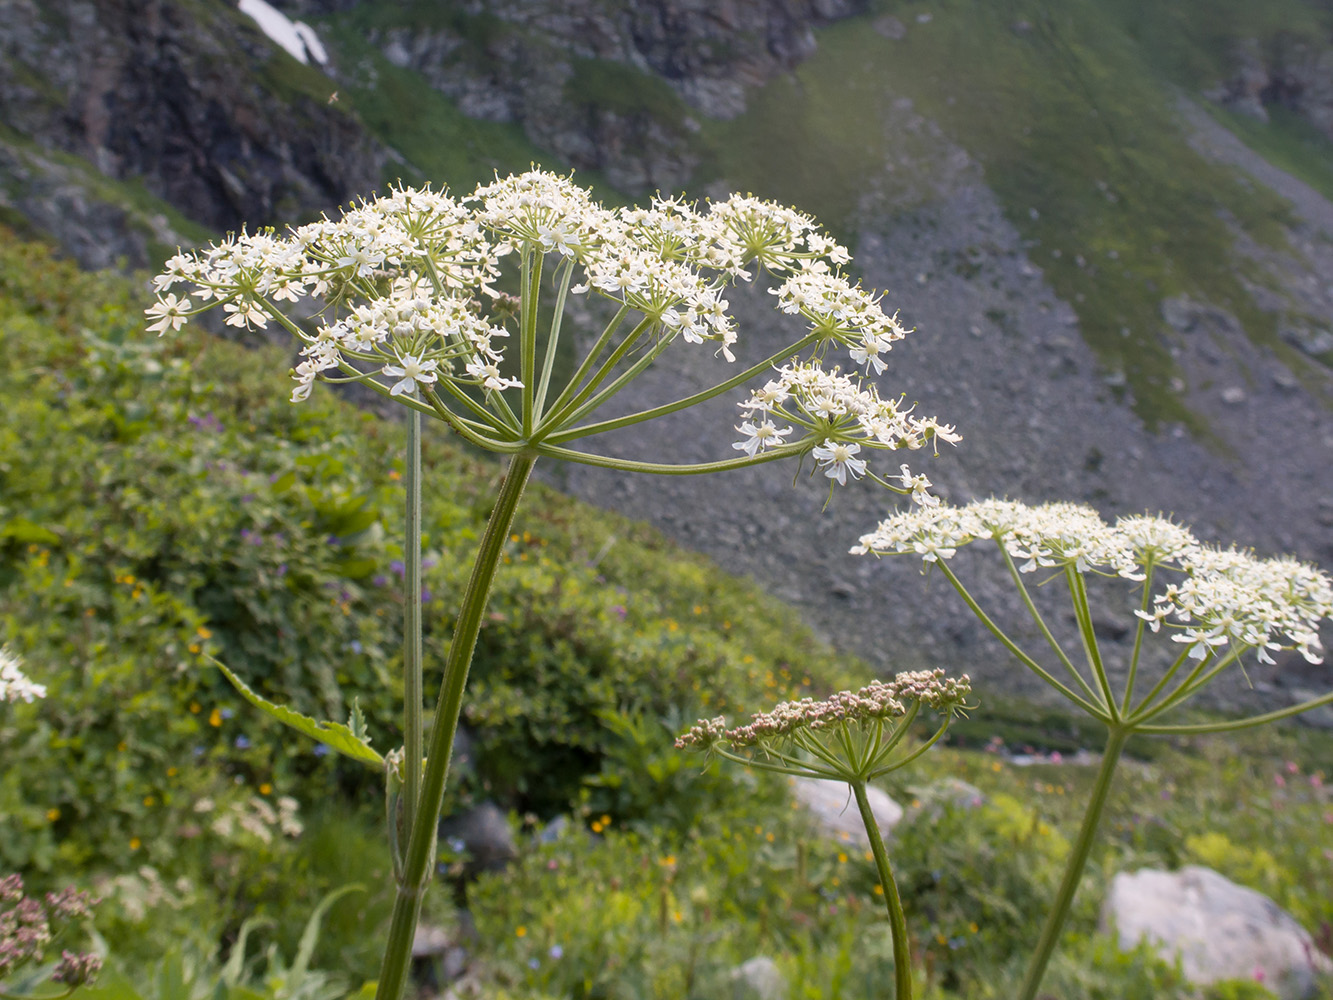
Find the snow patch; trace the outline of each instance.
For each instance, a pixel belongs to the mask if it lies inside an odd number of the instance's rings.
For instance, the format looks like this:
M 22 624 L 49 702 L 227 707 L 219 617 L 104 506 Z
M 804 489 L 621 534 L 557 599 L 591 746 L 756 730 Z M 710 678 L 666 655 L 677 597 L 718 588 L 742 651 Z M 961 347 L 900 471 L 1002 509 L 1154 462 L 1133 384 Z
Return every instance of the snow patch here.
M 314 30 L 302 22 L 293 22 L 282 13 L 264 0 L 239 0 L 239 10 L 253 19 L 267 36 L 303 64 L 308 64 L 312 59 L 321 66 L 328 62 L 327 52 Z

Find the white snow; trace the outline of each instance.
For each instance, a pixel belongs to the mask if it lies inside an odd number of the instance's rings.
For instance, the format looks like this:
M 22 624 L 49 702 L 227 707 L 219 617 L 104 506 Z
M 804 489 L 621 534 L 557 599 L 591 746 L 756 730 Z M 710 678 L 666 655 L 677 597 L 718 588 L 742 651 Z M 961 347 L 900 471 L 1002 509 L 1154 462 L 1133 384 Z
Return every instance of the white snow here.
M 264 0 L 239 0 L 239 10 L 253 19 L 266 35 L 302 63 L 309 64 L 311 57 L 322 66 L 328 62 L 326 50 L 314 30 L 304 23 L 292 21 Z

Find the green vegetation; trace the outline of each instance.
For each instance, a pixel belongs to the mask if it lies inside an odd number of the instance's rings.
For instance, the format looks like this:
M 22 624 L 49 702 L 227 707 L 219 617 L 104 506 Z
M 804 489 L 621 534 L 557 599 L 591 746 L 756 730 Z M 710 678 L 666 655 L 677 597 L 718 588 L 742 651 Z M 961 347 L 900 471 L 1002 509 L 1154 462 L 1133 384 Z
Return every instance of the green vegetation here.
M 373 976 L 392 895 L 380 818 L 364 805 L 378 778 L 325 755 L 247 707 L 204 658 L 212 652 L 268 695 L 338 719 L 357 698 L 379 749 L 395 745 L 392 690 L 400 596 L 395 586 L 398 427 L 323 394 L 292 408 L 280 357 L 195 335 L 145 340 L 139 293 L 120 277 L 81 273 L 34 245 L 0 244 L 0 332 L 9 362 L 0 384 L 7 420 L 0 434 L 0 630 L 50 697 L 34 704 L 0 705 L 0 867 L 22 871 L 33 890 L 77 882 L 104 896 L 96 927 L 111 949 L 112 970 L 89 998 L 343 996 Z M 481 936 L 474 949 L 487 996 L 712 996 L 746 958 L 773 955 L 798 997 L 882 996 L 892 979 L 889 941 L 873 896 L 874 868 L 859 850 L 824 839 L 790 803 L 780 779 L 701 765 L 670 743 L 696 716 L 757 710 L 786 697 L 858 683 L 865 669 L 823 650 L 781 606 L 644 528 L 536 487 L 508 553 L 474 670 L 468 714 L 475 750 L 451 801 L 492 797 L 520 815 L 521 861 L 465 888 Z M 1130 747 L 1152 759 L 1126 770 L 1113 795 L 1104 837 L 1048 987 L 1078 997 L 1193 997 L 1176 972 L 1144 950 L 1123 954 L 1095 930 L 1099 888 L 1116 869 L 1201 862 L 1271 895 L 1315 933 L 1331 925 L 1329 734 L 1297 730 Z M 888 788 L 914 815 L 890 845 L 931 998 L 984 998 L 1011 993 L 1076 822 L 1092 769 L 1049 764 L 1020 769 L 983 750 L 939 749 Z M 436 441 L 427 449 L 428 675 L 448 645 L 447 623 L 497 469 Z M 960 746 L 980 746 L 991 735 L 1069 750 L 1084 743 L 1069 721 L 999 699 L 960 727 Z M 428 903 L 427 922 L 453 926 L 451 895 L 442 888 Z M 563 835 L 531 838 L 551 816 L 567 816 Z M 951 779 L 971 781 L 986 803 L 950 792 Z M 1254 985 L 1236 983 L 1211 995 L 1254 998 Z M 303 933 L 324 901 L 317 933 Z M 441 856 L 451 872 L 466 858 Z
M 385 181 L 419 183 L 429 180 L 462 191 L 492 179 L 495 172 L 525 169 L 533 162 L 543 162 L 552 170 L 566 167 L 528 142 L 518 124 L 488 122 L 467 117 L 417 71 L 390 63 L 367 37 L 367 33 L 400 24 L 407 15 L 386 5 L 363 5 L 345 17 L 328 21 L 323 25 L 345 64 L 352 68 L 349 84 L 339 90 L 339 101 L 358 114 L 368 129 L 407 160 L 387 166 Z M 457 19 L 467 30 L 464 37 L 484 40 L 492 19 L 457 14 L 438 26 L 458 29 Z M 420 5 L 436 11 L 438 5 Z
M 599 59 L 573 59 L 572 64 L 573 72 L 565 87 L 566 97 L 574 104 L 624 115 L 647 114 L 664 125 L 678 130 L 688 109 L 682 100 L 662 78 L 611 60 Z

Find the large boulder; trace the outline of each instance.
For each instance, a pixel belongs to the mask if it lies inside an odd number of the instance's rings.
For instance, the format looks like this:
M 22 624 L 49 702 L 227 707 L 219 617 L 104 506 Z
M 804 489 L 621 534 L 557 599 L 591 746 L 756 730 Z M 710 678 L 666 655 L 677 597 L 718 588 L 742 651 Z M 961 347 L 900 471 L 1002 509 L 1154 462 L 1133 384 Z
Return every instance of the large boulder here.
M 840 843 L 856 845 L 867 850 L 870 845 L 858 807 L 848 785 L 839 781 L 797 777 L 789 778 L 795 800 L 807 809 L 819 827 Z M 882 836 L 887 838 L 904 816 L 904 809 L 883 791 L 871 786 L 867 790 L 867 798 Z
M 1143 937 L 1155 943 L 1163 957 L 1173 961 L 1178 954 L 1184 973 L 1191 980 L 1203 984 L 1230 979 L 1258 979 L 1285 1000 L 1302 1000 L 1314 994 L 1316 976 L 1333 970 L 1333 963 L 1316 949 L 1311 937 L 1292 917 L 1264 895 L 1236 884 L 1209 868 L 1189 865 L 1176 873 L 1148 869 L 1115 875 L 1102 910 L 1103 925 L 1117 933 L 1122 948 L 1133 948 Z

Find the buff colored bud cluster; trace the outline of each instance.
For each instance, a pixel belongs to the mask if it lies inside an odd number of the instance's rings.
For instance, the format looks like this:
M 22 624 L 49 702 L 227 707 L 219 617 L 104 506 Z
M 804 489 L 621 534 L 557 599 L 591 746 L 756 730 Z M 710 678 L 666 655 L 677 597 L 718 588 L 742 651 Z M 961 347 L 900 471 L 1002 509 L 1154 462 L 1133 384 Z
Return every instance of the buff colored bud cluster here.
M 72 889 L 47 894 L 44 901 L 25 896 L 22 876 L 12 874 L 0 879 L 0 980 L 32 962 L 40 962 L 58 932 L 51 926 L 89 918 L 97 902 L 84 892 Z M 52 973 L 52 979 L 71 988 L 89 983 L 101 969 L 102 961 L 95 953 L 81 954 L 65 950 Z
M 1151 610 L 1135 612 L 1156 631 L 1164 624 L 1171 628 L 1173 641 L 1190 646 L 1189 655 L 1197 659 L 1231 644 L 1256 651 L 1260 662 L 1272 662 L 1269 650 L 1296 649 L 1310 662 L 1320 662 L 1319 622 L 1333 615 L 1333 588 L 1327 573 L 1290 558 L 1262 559 L 1238 549 L 1220 549 L 1199 543 L 1188 529 L 1160 516 L 1136 515 L 1107 524 L 1093 508 L 1069 503 L 1028 506 L 1018 502 L 992 499 L 959 508 L 943 505 L 911 509 L 886 519 L 851 550 L 855 554 L 915 554 L 927 564 L 950 560 L 960 548 L 977 540 L 993 540 L 1026 574 L 1048 569 L 1112 575 L 1143 582 L 1150 574 L 1167 585 L 1152 597 Z
M 887 681 L 875 681 L 855 692 L 842 691 L 823 701 L 809 698 L 779 704 L 772 711 L 754 715 L 747 724 L 729 730 L 723 717 L 700 721 L 675 742 L 678 749 L 706 750 L 722 742 L 737 748 L 754 747 L 789 738 L 801 731 L 816 732 L 846 725 L 858 725 L 879 720 L 893 720 L 903 717 L 914 703 L 928 707 L 943 715 L 955 714 L 964 707 L 971 690 L 968 675 L 950 679 L 941 668 L 931 671 L 904 672 Z

